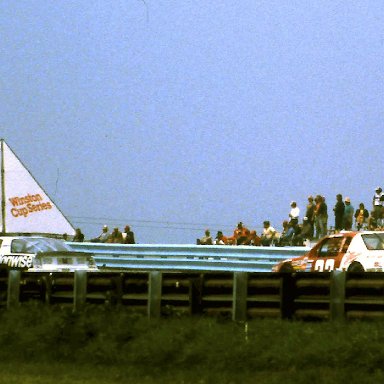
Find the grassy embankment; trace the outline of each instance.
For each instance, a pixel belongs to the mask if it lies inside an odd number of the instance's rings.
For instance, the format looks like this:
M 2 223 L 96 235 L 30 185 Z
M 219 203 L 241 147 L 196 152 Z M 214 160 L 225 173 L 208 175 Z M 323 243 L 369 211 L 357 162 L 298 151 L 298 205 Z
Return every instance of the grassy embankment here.
M 32 304 L 23 306 L 16 310 L 0 312 L 0 383 L 46 384 L 113 383 L 280 383 L 375 383 L 384 382 L 384 322 L 353 322 L 345 324 L 327 323 L 308 323 L 273 320 L 256 320 L 243 324 L 209 318 L 181 318 L 154 320 L 149 321 L 143 316 L 130 314 L 124 310 L 95 307 L 88 307 L 83 313 L 73 314 L 70 309 Z

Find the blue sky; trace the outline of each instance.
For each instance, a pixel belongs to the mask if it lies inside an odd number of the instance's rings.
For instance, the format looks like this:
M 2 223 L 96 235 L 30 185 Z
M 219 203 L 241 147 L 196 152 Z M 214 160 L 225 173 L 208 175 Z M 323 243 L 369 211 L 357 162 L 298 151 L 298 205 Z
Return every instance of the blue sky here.
M 206 228 L 230 234 L 238 221 L 260 232 L 263 220 L 269 219 L 278 230 L 288 215 L 290 201 L 295 199 L 303 212 L 308 194 L 323 194 L 327 200 L 331 225 L 334 221 L 332 210 L 337 192 L 350 197 L 355 208 L 362 201 L 370 208 L 375 187 L 384 184 L 381 168 L 383 161 L 382 143 L 384 86 L 384 2 L 371 0 L 359 1 L 249 1 L 243 0 L 216 2 L 135 0 L 113 1 L 36 1 L 0 2 L 0 133 L 76 228 L 81 227 L 88 238 L 98 235 L 103 224 L 121 227 L 130 223 L 139 243 L 194 243 Z

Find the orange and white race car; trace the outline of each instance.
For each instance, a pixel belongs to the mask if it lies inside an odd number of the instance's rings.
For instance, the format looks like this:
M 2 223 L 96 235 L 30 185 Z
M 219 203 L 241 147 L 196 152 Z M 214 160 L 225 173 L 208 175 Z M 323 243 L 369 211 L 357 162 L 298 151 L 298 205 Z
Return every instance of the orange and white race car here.
M 318 272 L 336 270 L 358 272 L 380 272 L 384 271 L 384 231 L 373 231 L 357 232 L 343 231 L 337 234 L 329 235 L 323 238 L 307 253 L 302 256 L 282 261 L 271 268 L 273 272 Z

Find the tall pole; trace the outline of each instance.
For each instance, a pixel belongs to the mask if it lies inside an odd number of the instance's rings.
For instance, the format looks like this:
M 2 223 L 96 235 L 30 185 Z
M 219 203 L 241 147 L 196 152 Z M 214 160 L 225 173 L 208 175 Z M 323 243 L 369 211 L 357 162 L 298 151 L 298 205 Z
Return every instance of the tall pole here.
M 5 140 L 1 139 L 1 207 L 2 227 L 2 232 L 6 234 L 6 228 L 5 211 L 6 213 L 5 206 L 5 179 L 4 158 L 4 141 Z

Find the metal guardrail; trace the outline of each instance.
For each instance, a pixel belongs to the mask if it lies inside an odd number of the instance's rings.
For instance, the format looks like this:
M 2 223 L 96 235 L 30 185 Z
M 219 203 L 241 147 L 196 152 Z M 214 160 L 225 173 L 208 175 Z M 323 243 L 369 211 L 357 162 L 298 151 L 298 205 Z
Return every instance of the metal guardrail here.
M 132 245 L 124 244 L 89 243 L 90 242 L 76 243 L 70 242 L 71 247 L 77 251 L 94 253 L 97 265 L 103 268 L 117 270 L 135 269 L 144 270 L 185 270 L 208 271 L 225 271 L 234 272 L 238 271 L 249 272 L 270 272 L 273 265 L 280 261 L 288 258 L 301 256 L 310 249 L 306 247 L 271 247 L 239 246 L 215 246 L 160 244 L 136 244 Z
M 302 273 L 268 273 L 193 271 L 105 271 L 93 272 L 77 271 L 73 273 L 39 273 L 17 270 L 0 272 L 0 308 L 9 308 L 16 307 L 25 302 L 36 301 L 51 305 L 71 305 L 74 311 L 82 310 L 86 304 L 97 304 L 111 307 L 116 306 L 123 307 L 136 313 L 146 313 L 149 318 L 186 315 L 223 316 L 238 321 L 244 321 L 255 318 L 279 318 L 297 320 L 324 320 L 341 321 L 357 319 L 384 319 L 384 273 L 379 272 L 365 273 L 357 273 L 341 271 Z

